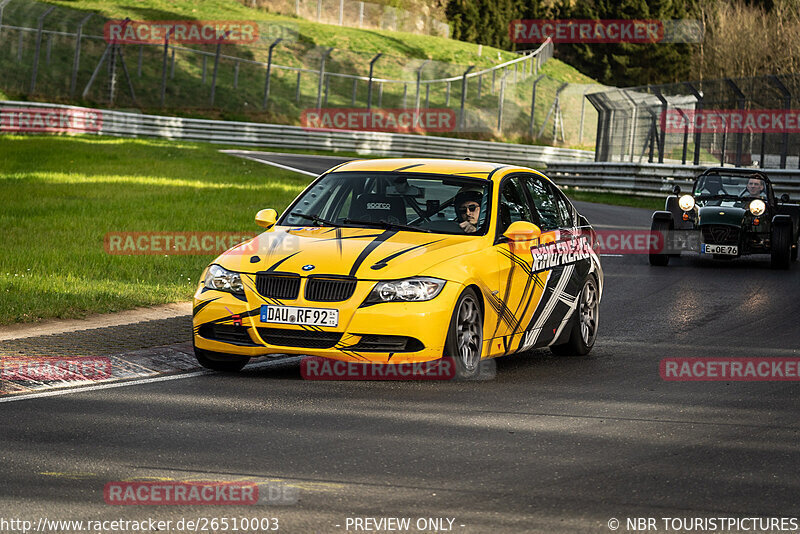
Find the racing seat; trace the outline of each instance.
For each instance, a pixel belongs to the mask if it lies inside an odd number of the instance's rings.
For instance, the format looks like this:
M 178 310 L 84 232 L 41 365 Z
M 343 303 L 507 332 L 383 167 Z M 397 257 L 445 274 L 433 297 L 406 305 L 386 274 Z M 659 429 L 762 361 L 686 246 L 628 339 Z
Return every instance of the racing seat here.
M 389 197 L 372 193 L 368 193 L 357 196 L 351 205 L 348 216 L 351 219 L 372 222 L 378 222 L 382 220 L 392 223 L 399 224 L 407 224 L 407 220 L 405 206 L 402 198 L 394 196 Z

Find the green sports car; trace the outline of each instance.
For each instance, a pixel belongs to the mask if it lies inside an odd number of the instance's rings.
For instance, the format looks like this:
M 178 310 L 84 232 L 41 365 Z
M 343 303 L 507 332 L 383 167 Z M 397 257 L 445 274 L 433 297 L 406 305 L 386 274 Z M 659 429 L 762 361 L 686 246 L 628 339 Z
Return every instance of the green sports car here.
M 680 186 L 676 187 L 666 201 L 665 210 L 653 212 L 651 229 L 655 238 L 651 240 L 649 259 L 651 266 L 667 266 L 671 257 L 678 257 L 682 252 L 690 251 L 716 259 L 731 259 L 750 254 L 770 254 L 772 268 L 787 269 L 797 258 L 800 227 L 800 205 L 791 202 L 787 194 L 776 199 L 771 182 L 765 173 L 748 169 L 730 168 L 709 168 L 696 178 L 692 192 L 681 195 Z

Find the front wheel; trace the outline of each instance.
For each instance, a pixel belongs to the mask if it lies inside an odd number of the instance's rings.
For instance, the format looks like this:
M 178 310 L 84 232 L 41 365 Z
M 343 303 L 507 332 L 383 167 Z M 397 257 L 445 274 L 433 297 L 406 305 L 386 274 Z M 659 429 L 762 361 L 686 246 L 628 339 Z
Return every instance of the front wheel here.
M 468 287 L 460 296 L 456 303 L 449 327 L 445 347 L 445 356 L 453 358 L 455 365 L 455 378 L 463 380 L 477 379 L 480 371 L 481 357 L 483 341 L 483 317 L 476 293 Z
M 649 255 L 649 263 L 653 266 L 668 266 L 670 255 L 663 252 L 667 245 L 671 228 L 670 222 L 663 219 L 653 219 L 651 226 L 651 237 Z M 656 236 L 661 235 L 662 250 L 659 252 L 653 242 L 652 236 Z
M 773 227 L 771 243 L 771 267 L 775 269 L 789 269 L 791 263 L 792 247 L 791 239 L 792 229 L 789 225 L 777 225 Z
M 208 351 L 194 347 L 195 356 L 198 362 L 202 367 L 216 371 L 223 372 L 238 372 L 249 362 L 250 358 L 242 356 L 230 355 Z
M 573 315 L 569 337 L 566 343 L 549 347 L 553 353 L 560 356 L 582 356 L 588 354 L 595 343 L 599 320 L 599 294 L 596 283 L 593 277 L 589 276 L 585 282 L 580 294 L 578 305 Z

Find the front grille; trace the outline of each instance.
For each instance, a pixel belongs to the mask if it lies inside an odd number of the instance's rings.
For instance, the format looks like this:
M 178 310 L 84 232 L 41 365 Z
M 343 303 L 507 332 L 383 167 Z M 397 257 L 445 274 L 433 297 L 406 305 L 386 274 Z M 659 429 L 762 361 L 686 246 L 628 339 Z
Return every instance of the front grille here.
M 420 341 L 414 338 L 403 336 L 377 335 L 362 335 L 360 341 L 354 346 L 349 348 L 349 350 L 367 352 L 416 352 L 421 350 L 425 347 Z
M 344 301 L 349 299 L 353 294 L 356 288 L 357 280 L 353 278 L 339 278 L 309 277 L 306 283 L 305 293 L 305 297 L 308 301 L 331 302 Z
M 267 344 L 288 347 L 325 349 L 334 347 L 343 334 L 339 332 L 327 332 L 283 329 L 276 328 L 260 327 L 258 332 L 262 338 Z
M 213 324 L 207 324 L 200 327 L 198 333 L 200 336 L 206 339 L 219 341 L 238 344 L 253 345 L 254 344 L 245 327 L 240 326 Z
M 740 229 L 736 227 L 724 225 L 704 225 L 702 228 L 702 232 L 703 242 L 707 244 L 730 245 L 738 245 Z
M 256 288 L 259 294 L 265 297 L 271 298 L 292 300 L 297 299 L 299 294 L 300 282 L 300 276 L 295 274 L 257 273 L 256 280 Z

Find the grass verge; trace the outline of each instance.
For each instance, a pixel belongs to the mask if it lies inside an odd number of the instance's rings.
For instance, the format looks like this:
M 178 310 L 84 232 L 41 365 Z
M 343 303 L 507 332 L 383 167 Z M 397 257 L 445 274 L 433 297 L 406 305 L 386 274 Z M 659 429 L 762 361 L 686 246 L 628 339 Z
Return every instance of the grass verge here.
M 220 146 L 147 140 L 125 140 L 90 137 L 25 137 L 3 136 L 0 142 L 0 195 L 7 200 L 0 206 L 0 222 L 4 229 L 4 249 L 0 265 L 0 324 L 37 321 L 46 318 L 68 318 L 190 299 L 200 272 L 214 256 L 162 255 L 111 255 L 105 252 L 103 239 L 107 232 L 190 231 L 219 231 L 255 233 L 254 214 L 264 206 L 282 210 L 309 181 L 309 177 L 219 153 Z

